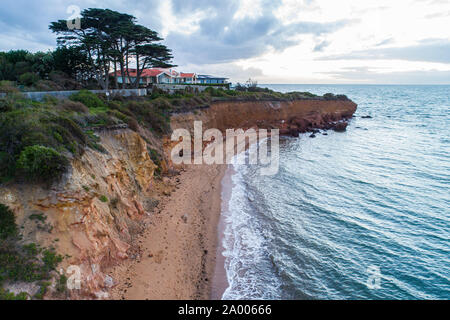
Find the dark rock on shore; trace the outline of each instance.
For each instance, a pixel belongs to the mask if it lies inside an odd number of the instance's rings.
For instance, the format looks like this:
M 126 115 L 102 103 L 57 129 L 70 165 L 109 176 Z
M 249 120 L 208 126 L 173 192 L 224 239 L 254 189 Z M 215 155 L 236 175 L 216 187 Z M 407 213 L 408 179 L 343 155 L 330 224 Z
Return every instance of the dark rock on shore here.
M 290 135 L 294 137 L 299 137 L 300 135 L 300 133 L 298 129 L 292 128 L 294 129 L 290 129 Z
M 336 124 L 333 128 L 334 131 L 339 132 L 345 132 L 347 128 L 348 124 L 347 122 L 340 122 Z

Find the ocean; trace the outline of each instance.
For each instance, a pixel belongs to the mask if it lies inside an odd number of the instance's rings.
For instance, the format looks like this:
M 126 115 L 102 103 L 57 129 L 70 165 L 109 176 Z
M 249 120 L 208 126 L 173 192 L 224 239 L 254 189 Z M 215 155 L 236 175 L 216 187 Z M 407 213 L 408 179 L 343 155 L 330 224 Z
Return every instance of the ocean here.
M 358 110 L 345 133 L 328 132 L 328 137 L 319 133 L 315 139 L 303 134 L 298 138 L 280 138 L 280 170 L 276 176 L 260 176 L 258 166 L 242 165 L 233 168 L 231 196 L 222 213 L 224 228 L 223 242 L 226 274 L 229 285 L 222 297 L 227 300 L 242 299 L 450 299 L 450 86 L 318 85 L 261 85 L 281 92 L 296 91 L 308 91 L 320 95 L 328 92 L 346 95 L 358 104 Z M 363 120 L 362 116 L 373 116 Z

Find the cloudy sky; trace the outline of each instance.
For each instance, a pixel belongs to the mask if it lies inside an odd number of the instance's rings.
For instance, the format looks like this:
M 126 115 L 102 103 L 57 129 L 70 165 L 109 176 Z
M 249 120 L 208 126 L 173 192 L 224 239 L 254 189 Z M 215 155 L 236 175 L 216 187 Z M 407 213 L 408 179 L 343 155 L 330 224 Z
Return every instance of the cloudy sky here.
M 69 18 L 68 7 L 74 5 L 83 8 L 107 8 L 132 14 L 138 18 L 138 22 L 159 32 L 165 39 L 165 43 L 174 51 L 175 61 L 180 71 L 229 76 L 234 82 L 252 78 L 262 83 L 327 83 L 450 84 L 450 0 L 225 0 L 104 0 L 42 0 L 38 1 L 20 0 L 1 0 L 0 23 L 0 50 L 7 50 L 24 48 L 32 51 L 53 49 L 57 39 L 48 29 L 49 21 Z

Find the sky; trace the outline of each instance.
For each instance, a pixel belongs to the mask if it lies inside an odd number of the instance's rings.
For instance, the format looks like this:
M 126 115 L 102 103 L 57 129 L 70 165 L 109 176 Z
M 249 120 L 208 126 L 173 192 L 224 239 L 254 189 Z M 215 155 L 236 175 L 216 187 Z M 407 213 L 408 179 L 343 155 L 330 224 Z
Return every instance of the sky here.
M 0 23 L 0 51 L 15 49 L 26 49 L 33 52 L 55 49 L 57 37 L 48 30 L 49 22 L 71 17 L 70 6 L 81 8 L 106 8 L 134 15 L 139 23 L 156 31 L 165 38 L 164 43 L 173 50 L 174 61 L 179 71 L 230 77 L 232 82 L 242 82 L 251 78 L 261 83 L 352 84 L 450 84 L 450 0 L 240 0 L 108 0 L 42 0 L 38 1 L 20 0 L 1 0 Z

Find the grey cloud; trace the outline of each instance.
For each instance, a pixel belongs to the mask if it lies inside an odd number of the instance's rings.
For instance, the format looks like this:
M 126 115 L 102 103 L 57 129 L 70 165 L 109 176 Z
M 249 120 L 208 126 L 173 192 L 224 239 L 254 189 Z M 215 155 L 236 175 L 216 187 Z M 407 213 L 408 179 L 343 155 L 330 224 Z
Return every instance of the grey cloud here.
M 321 60 L 350 60 L 355 59 L 362 60 L 366 59 L 375 60 L 380 60 L 393 59 L 415 61 L 437 62 L 442 63 L 450 63 L 450 41 L 446 40 L 438 41 L 434 40 L 432 41 L 424 41 L 417 45 L 404 47 L 393 47 L 389 48 L 375 49 L 351 52 L 352 53 L 347 54 L 328 56 L 321 58 Z
M 199 64 L 214 64 L 252 57 L 262 54 L 270 47 L 276 50 L 283 50 L 298 43 L 297 34 L 311 34 L 318 35 L 330 33 L 352 22 L 345 20 L 328 23 L 304 22 L 285 25 L 274 15 L 275 10 L 282 4 L 281 0 L 263 0 L 261 5 L 262 15 L 255 18 L 233 19 L 240 6 L 240 0 L 219 1 L 205 0 L 172 0 L 172 9 L 176 18 L 182 18 L 198 11 L 203 11 L 211 14 L 199 21 L 199 30 L 193 34 L 187 35 L 180 32 L 173 32 L 168 35 L 165 43 L 173 49 L 177 64 L 185 64 L 195 62 Z M 2 9 L 0 13 L 0 35 L 3 39 L 0 43 L 0 50 L 5 50 L 25 48 L 31 51 L 45 50 L 56 46 L 56 37 L 47 29 L 51 21 L 68 18 L 66 11 L 69 5 L 76 4 L 82 9 L 94 7 L 105 8 L 133 14 L 138 18 L 138 22 L 155 30 L 161 31 L 163 23 L 158 12 L 159 5 L 163 2 L 156 0 L 130 0 L 126 2 L 118 0 L 81 0 L 75 2 L 71 0 L 50 0 L 40 1 L 18 0 L 2 0 Z M 310 5 L 315 1 L 307 0 L 305 4 Z
M 239 8 L 239 1 L 231 1 L 227 2 L 213 2 L 218 3 L 217 7 L 205 5 L 204 10 L 211 10 L 217 14 L 206 18 L 199 22 L 200 30 L 188 36 L 180 32 L 173 32 L 168 35 L 167 40 L 168 45 L 174 49 L 177 64 L 185 64 L 190 62 L 201 63 L 220 63 L 257 56 L 267 51 L 269 47 L 281 51 L 289 47 L 297 45 L 300 41 L 295 37 L 301 34 L 309 34 L 320 35 L 333 32 L 350 24 L 352 20 L 343 20 L 327 23 L 307 22 L 293 23 L 285 25 L 272 13 L 281 5 L 281 1 L 263 1 L 262 10 L 262 15 L 254 18 L 249 17 L 237 20 L 233 18 Z M 182 1 L 174 0 L 174 11 L 179 12 L 180 16 L 195 7 L 191 1 Z

